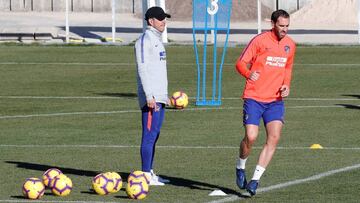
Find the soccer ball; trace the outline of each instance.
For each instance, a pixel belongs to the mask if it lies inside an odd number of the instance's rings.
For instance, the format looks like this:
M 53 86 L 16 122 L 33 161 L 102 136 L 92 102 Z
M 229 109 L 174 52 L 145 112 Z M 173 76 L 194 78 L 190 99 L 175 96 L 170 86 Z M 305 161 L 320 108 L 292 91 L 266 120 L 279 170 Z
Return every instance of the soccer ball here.
M 148 195 L 149 189 L 149 184 L 143 179 L 133 178 L 127 183 L 126 190 L 128 197 L 132 199 L 139 199 L 139 200 L 143 199 Z
M 181 109 L 185 108 L 188 104 L 188 97 L 185 93 L 181 91 L 178 91 L 174 93 L 170 99 L 171 105 L 175 107 L 177 109 Z
M 113 191 L 112 189 L 111 193 L 115 193 L 119 191 L 122 187 L 122 183 L 123 184 L 121 176 L 118 173 L 114 172 L 110 172 L 111 177 L 113 178 L 114 186 Z
M 73 186 L 72 182 L 70 178 L 63 174 L 58 174 L 60 175 L 55 176 L 52 181 L 51 184 L 52 187 L 51 188 L 52 193 L 58 196 L 65 196 L 69 195 L 71 191 Z
M 51 168 L 49 169 L 45 172 L 44 173 L 42 177 L 43 182 L 45 186 L 50 187 L 51 187 L 51 183 L 54 177 L 60 174 L 62 174 L 62 173 L 59 169 L 55 168 Z
M 150 182 L 150 177 L 146 176 L 146 174 L 142 171 L 141 171 L 137 170 L 139 171 L 134 171 L 129 174 L 127 181 L 128 183 L 132 180 L 135 179 L 139 179 L 145 181 L 148 185 Z
M 45 185 L 43 183 L 41 179 L 37 178 L 28 178 L 24 183 L 22 189 L 23 194 L 26 198 L 31 199 L 37 199 L 41 198 L 44 194 L 45 189 Z
M 114 190 L 114 180 L 112 175 L 108 172 L 109 173 L 101 173 L 95 176 L 92 180 L 92 185 L 95 192 L 100 195 L 106 195 L 110 193 Z

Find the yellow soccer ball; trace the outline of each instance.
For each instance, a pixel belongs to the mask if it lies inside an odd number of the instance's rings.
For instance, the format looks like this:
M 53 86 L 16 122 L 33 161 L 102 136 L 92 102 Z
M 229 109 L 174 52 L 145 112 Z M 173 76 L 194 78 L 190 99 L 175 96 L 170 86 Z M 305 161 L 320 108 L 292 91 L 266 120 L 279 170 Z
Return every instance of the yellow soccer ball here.
M 58 174 L 60 175 L 55 176 L 52 181 L 51 184 L 52 187 L 51 188 L 52 193 L 58 196 L 65 196 L 69 195 L 71 191 L 73 186 L 72 182 L 70 178 L 63 174 Z
M 149 177 L 142 171 L 136 170 L 138 171 L 134 171 L 129 174 L 127 181 L 128 183 L 133 179 L 139 179 L 145 181 L 148 185 L 150 182 L 150 177 Z
M 171 105 L 177 109 L 181 109 L 185 108 L 188 104 L 188 97 L 186 93 L 185 95 L 185 93 L 181 91 L 178 91 L 174 93 L 170 99 Z
M 140 179 L 132 178 L 127 184 L 126 188 L 126 192 L 129 198 L 133 199 L 137 199 L 139 200 L 143 199 L 148 195 L 149 191 L 149 185 L 144 179 Z
M 45 186 L 40 178 L 27 178 L 23 185 L 22 190 L 24 196 L 29 199 L 39 199 L 44 195 L 45 187 Z
M 110 193 L 114 190 L 114 181 L 112 175 L 109 173 L 101 173 L 97 175 L 92 179 L 92 186 L 95 192 L 100 195 L 106 195 Z
M 112 191 L 109 193 L 115 193 L 119 191 L 120 191 L 121 187 L 122 189 L 122 184 L 123 184 L 121 176 L 118 173 L 114 172 L 107 172 L 111 175 L 109 176 L 112 177 L 114 185 L 114 187 Z
M 45 172 L 44 173 L 42 177 L 43 182 L 46 187 L 51 187 L 51 183 L 54 177 L 63 173 L 58 169 L 56 168 L 51 168 L 49 169 Z

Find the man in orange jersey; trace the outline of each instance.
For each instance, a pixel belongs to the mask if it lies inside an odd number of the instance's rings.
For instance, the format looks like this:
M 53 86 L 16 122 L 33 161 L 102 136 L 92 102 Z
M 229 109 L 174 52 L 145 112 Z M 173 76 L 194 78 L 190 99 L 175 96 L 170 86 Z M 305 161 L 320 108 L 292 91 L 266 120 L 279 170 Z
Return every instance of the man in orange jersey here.
M 236 183 L 240 189 L 245 189 L 249 192 L 251 196 L 255 195 L 261 177 L 272 158 L 275 152 L 277 144 L 280 138 L 285 110 L 284 105 L 283 98 L 288 96 L 290 91 L 290 84 L 296 46 L 293 40 L 287 35 L 290 19 L 289 14 L 283 10 L 277 10 L 272 13 L 271 18 L 272 29 L 262 33 L 254 37 L 243 51 L 236 63 L 236 69 L 246 79 L 246 83 L 243 94 L 244 103 L 243 112 L 243 122 L 245 129 L 245 135 L 240 144 L 239 156 L 236 166 Z M 245 167 L 246 161 L 251 151 L 252 146 L 258 137 L 259 129 L 259 125 L 262 117 L 266 130 L 267 139 L 259 156 L 258 161 L 251 182 L 247 183 L 245 172 Z

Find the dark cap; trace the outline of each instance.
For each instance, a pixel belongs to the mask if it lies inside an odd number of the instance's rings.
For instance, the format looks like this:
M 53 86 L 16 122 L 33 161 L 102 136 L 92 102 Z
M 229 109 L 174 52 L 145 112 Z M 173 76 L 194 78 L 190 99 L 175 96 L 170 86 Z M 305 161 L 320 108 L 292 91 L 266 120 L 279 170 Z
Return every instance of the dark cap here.
M 165 19 L 166 18 L 171 18 L 171 15 L 168 14 L 164 12 L 164 10 L 160 7 L 154 6 L 156 7 L 152 7 L 147 10 L 145 14 L 145 20 L 147 20 L 151 18 L 156 18 L 156 19 L 161 21 Z

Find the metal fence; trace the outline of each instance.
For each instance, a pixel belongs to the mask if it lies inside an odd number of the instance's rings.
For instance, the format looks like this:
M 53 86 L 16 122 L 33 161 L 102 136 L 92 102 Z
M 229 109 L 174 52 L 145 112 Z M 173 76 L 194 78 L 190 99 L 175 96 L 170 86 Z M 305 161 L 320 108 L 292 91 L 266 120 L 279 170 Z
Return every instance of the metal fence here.
M 65 11 L 65 0 L 0 0 L 0 11 L 5 12 L 9 11 L 20 12 L 32 11 L 41 12 L 60 12 Z M 69 0 L 70 12 L 107 12 L 111 11 L 111 0 Z M 142 12 L 142 0 L 117 0 L 116 8 L 116 12 L 131 13 L 137 13 Z

